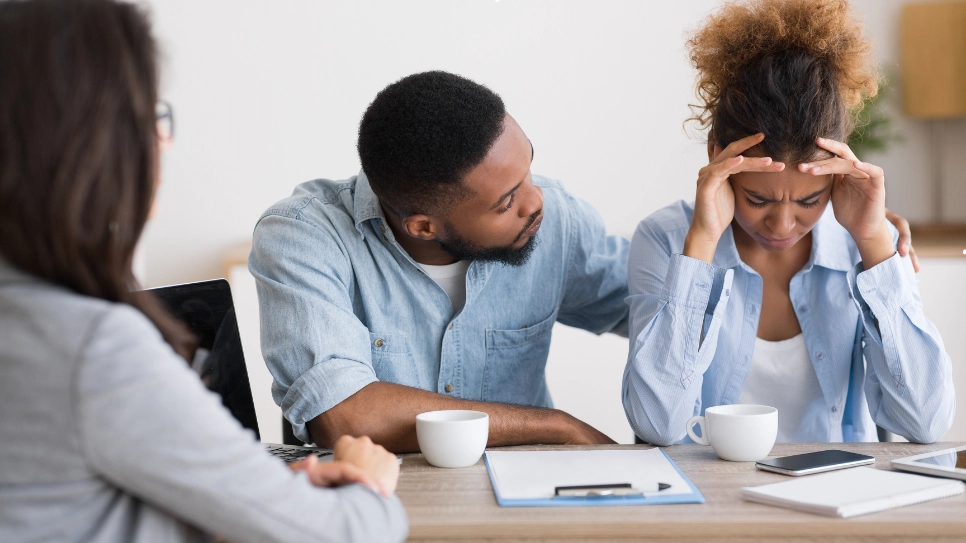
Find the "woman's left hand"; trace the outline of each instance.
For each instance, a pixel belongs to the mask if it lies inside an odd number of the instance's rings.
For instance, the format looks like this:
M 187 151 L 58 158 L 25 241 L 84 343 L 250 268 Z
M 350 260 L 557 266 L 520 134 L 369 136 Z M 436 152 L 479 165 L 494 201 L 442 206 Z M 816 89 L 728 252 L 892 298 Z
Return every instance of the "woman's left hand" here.
M 835 218 L 850 234 L 858 247 L 866 270 L 896 254 L 892 236 L 885 222 L 885 204 L 884 171 L 877 166 L 859 161 L 849 147 L 844 143 L 819 137 L 816 144 L 837 156 L 833 158 L 799 165 L 800 171 L 814 175 L 833 175 L 831 201 Z

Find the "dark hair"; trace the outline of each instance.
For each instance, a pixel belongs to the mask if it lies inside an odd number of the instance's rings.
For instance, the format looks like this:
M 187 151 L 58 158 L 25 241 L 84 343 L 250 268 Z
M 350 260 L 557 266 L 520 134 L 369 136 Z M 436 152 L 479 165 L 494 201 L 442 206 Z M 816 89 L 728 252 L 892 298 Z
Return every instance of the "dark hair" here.
M 132 271 L 133 253 L 150 211 L 158 175 L 156 102 L 158 81 L 155 45 L 146 16 L 135 4 L 107 0 L 17 0 L 0 2 L 0 139 L 0 255 L 16 268 L 84 295 L 132 305 L 143 312 L 181 356 L 189 357 L 194 340 L 185 327 L 168 315 L 154 296 L 133 291 L 138 287 Z
M 416 213 L 434 213 L 471 193 L 460 183 L 467 172 L 482 162 L 492 145 L 503 131 L 506 112 L 502 99 L 486 87 L 460 76 L 442 71 L 432 71 L 407 76 L 380 91 L 364 113 L 359 130 L 358 149 L 363 169 L 374 191 L 387 206 L 403 216 Z
M 870 63 L 871 46 L 863 36 L 846 0 L 749 0 L 728 3 L 710 17 L 706 25 L 688 41 L 691 63 L 698 70 L 697 93 L 702 102 L 691 106 L 694 114 L 689 120 L 697 121 L 701 127 L 711 127 L 711 140 L 723 147 L 738 139 L 761 132 L 766 137 L 759 146 L 764 155 L 780 160 L 799 162 L 811 160 L 822 151 L 815 143 L 817 136 L 844 141 L 854 127 L 854 113 L 864 97 L 876 95 L 878 77 Z

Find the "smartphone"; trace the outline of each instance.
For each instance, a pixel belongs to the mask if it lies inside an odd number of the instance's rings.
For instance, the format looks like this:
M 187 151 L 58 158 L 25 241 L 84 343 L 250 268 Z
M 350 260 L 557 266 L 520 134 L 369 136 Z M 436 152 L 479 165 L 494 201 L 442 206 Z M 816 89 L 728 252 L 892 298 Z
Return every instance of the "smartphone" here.
M 875 457 L 839 450 L 827 450 L 790 456 L 768 459 L 756 462 L 756 468 L 792 476 L 802 476 L 822 472 L 871 464 L 875 461 Z

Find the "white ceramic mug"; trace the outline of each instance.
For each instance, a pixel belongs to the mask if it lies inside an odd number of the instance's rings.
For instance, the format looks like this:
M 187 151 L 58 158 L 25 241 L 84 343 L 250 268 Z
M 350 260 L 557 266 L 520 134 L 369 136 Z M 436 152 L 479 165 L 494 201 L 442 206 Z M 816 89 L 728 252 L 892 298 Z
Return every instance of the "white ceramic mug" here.
M 489 418 L 487 413 L 467 410 L 444 410 L 421 413 L 416 418 L 416 427 L 417 439 L 421 452 L 429 463 L 437 467 L 450 468 L 460 468 L 475 465 L 484 452 L 488 438 Z
M 773 407 L 760 405 L 737 404 L 710 407 L 705 410 L 705 416 L 693 416 L 686 423 L 687 434 L 697 443 L 711 446 L 716 454 L 722 459 L 732 461 L 758 461 L 768 456 L 777 438 L 778 420 L 778 410 Z M 695 423 L 701 427 L 701 436 L 696 435 L 693 430 Z

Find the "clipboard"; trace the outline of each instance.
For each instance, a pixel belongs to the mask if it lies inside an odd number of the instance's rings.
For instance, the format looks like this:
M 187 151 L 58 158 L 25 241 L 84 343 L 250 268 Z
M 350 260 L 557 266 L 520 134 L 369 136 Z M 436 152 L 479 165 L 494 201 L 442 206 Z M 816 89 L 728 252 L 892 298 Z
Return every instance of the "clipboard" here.
M 486 451 L 484 460 L 497 503 L 502 507 L 602 506 L 692 503 L 705 503 L 704 497 L 693 483 L 662 449 L 556 451 Z M 652 488 L 656 482 L 671 486 L 660 491 L 638 492 L 618 492 L 607 495 L 565 496 L 557 495 L 556 488 L 586 486 L 624 488 Z

